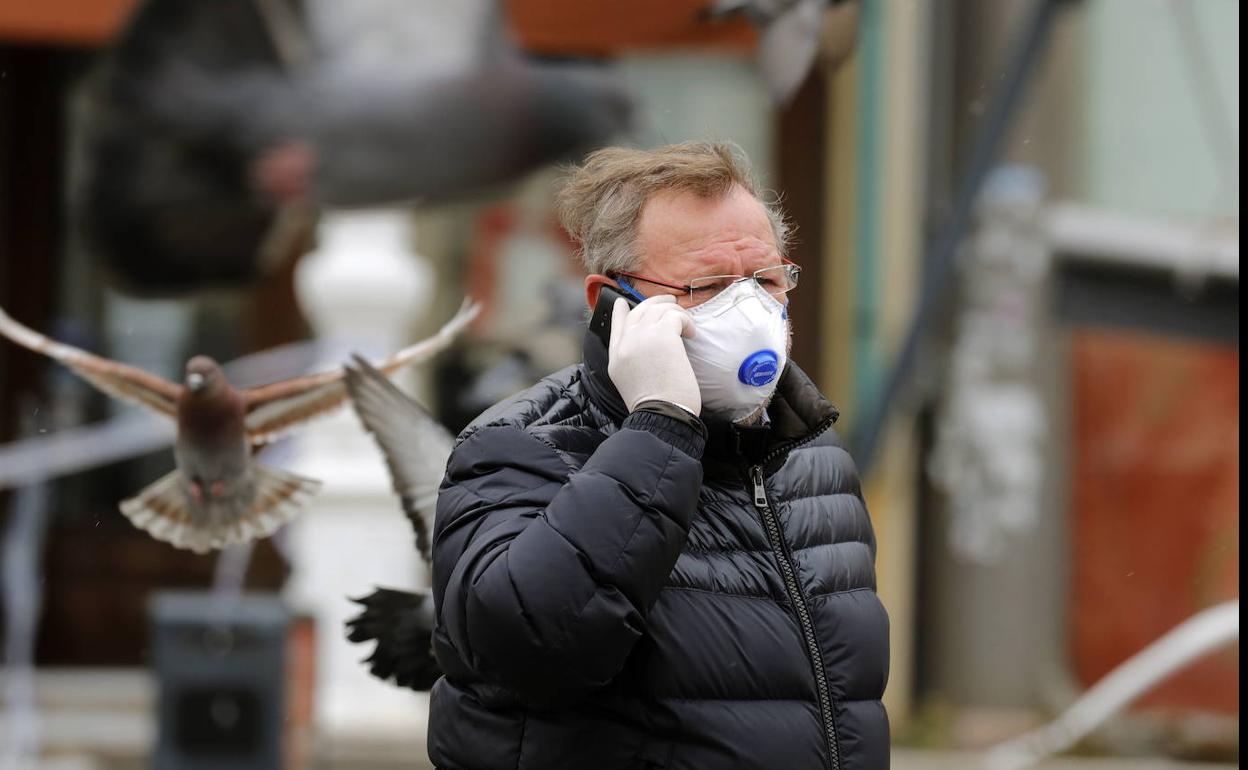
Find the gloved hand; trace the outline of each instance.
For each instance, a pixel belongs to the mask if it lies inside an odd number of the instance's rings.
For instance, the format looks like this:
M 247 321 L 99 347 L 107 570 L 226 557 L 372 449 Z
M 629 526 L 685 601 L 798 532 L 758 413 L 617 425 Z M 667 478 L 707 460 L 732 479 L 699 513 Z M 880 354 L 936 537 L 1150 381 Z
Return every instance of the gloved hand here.
M 693 337 L 695 332 L 693 319 L 686 310 L 678 305 L 674 296 L 660 295 L 646 299 L 631 310 L 623 299 L 617 299 L 613 307 L 609 352 L 608 373 L 630 412 L 644 401 L 657 399 L 677 405 L 696 416 L 701 411 L 701 399 L 699 387 L 685 350 L 682 337 Z

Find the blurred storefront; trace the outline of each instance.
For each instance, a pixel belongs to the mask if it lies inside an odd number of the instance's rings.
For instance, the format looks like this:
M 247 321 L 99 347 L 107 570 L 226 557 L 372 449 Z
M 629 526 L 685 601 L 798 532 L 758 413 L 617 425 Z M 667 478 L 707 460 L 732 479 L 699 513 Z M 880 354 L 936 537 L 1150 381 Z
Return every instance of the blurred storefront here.
M 1238 389 L 1238 5 L 1234 3 L 1138 3 L 1107 1 L 1064 4 L 1000 161 L 1031 178 L 1030 224 L 1010 224 L 1008 179 L 980 203 L 974 238 L 963 246 L 958 295 L 927 331 L 925 361 L 885 430 L 887 438 L 865 485 L 880 537 L 880 588 L 893 620 L 892 710 L 903 741 L 983 746 L 1048 717 L 1117 665 L 1196 611 L 1238 596 Z M 851 433 L 898 346 L 926 276 L 922 250 L 945 220 L 978 128 L 1005 75 L 1007 57 L 1033 13 L 1031 2 L 879 3 L 866 12 L 857 57 L 835 76 L 832 103 L 853 106 L 832 120 L 830 156 L 856 160 L 858 175 L 832 174 L 831 230 L 825 386 L 846 404 Z M 1015 488 L 1040 481 L 1034 511 L 1011 522 L 1007 504 L 968 526 L 969 501 L 942 488 L 940 438 L 957 407 L 958 361 L 987 249 L 1030 257 L 1041 281 L 1013 307 L 987 307 L 987 322 L 1009 326 L 1014 315 L 1039 308 L 1037 335 L 1017 334 L 1013 353 L 1031 347 L 1031 377 L 1012 391 L 1041 417 L 1037 431 L 1016 422 L 987 422 L 978 464 L 959 469 L 964 483 L 1015 473 Z M 1101 749 L 1235 756 L 1237 745 L 1238 651 L 1232 649 L 1179 672 L 1099 736 Z M 989 421 L 999 388 L 968 413 Z M 994 549 L 976 548 L 998 529 Z

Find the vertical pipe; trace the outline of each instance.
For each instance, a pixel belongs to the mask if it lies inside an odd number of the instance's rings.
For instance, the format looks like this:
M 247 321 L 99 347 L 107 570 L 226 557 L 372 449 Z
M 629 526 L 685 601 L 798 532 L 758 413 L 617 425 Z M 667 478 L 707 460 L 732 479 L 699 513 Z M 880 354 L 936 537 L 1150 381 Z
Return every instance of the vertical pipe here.
M 885 3 L 869 0 L 863 3 L 859 55 L 860 64 L 859 75 L 856 183 L 857 192 L 855 210 L 853 360 L 854 403 L 861 407 L 875 402 L 878 380 L 878 313 L 879 278 L 878 274 L 880 174 L 879 151 L 881 135 L 883 43 Z
M 932 270 L 932 280 L 926 283 L 902 347 L 880 393 L 872 395 L 867 402 L 869 412 L 864 421 L 855 425 L 852 444 L 853 453 L 865 476 L 870 470 L 886 421 L 902 390 L 908 383 L 916 365 L 924 332 L 934 321 L 938 310 L 947 301 L 955 282 L 954 261 L 957 247 L 969 228 L 974 203 L 984 180 L 996 161 L 1008 130 L 1017 112 L 1027 85 L 1044 52 L 1058 7 L 1072 0 L 1036 0 L 1031 15 L 1016 37 L 1000 86 L 994 95 L 971 149 L 971 154 L 961 180 L 951 215 L 927 249 Z M 865 3 L 864 11 L 874 7 L 876 3 Z
M 2 663 L 5 672 L 4 713 L 8 734 L 0 744 L 0 770 L 22 770 L 36 764 L 39 753 L 40 731 L 35 679 L 34 658 L 43 598 L 42 559 L 50 509 L 48 481 L 37 481 L 19 488 L 14 492 L 0 550 L 0 602 L 3 606 L 5 631 Z M 33 411 L 23 409 L 23 434 L 34 433 Z

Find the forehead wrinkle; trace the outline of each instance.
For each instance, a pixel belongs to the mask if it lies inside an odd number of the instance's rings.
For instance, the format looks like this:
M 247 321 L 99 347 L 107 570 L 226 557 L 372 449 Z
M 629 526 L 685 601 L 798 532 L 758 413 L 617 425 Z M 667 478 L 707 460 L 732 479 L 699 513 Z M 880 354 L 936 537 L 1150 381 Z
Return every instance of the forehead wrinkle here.
M 667 266 L 668 275 L 662 277 L 684 280 L 699 277 L 721 275 L 746 275 L 758 269 L 780 263 L 778 252 L 773 245 L 753 236 L 747 236 L 727 241 L 717 239 L 705 245 L 684 250 L 677 245 L 664 250 L 659 263 Z M 670 275 L 676 265 L 683 265 L 687 275 Z
M 755 239 L 743 239 L 732 242 L 712 244 L 694 255 L 699 266 L 704 266 L 713 272 L 705 274 L 743 274 L 765 266 L 770 263 L 770 257 L 776 253 L 770 245 Z

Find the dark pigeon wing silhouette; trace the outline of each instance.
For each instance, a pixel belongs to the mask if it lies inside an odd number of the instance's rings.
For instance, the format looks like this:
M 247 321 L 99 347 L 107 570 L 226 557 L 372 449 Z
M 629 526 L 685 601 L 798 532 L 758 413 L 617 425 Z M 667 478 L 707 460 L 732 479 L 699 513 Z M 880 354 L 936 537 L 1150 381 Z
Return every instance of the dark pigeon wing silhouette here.
M 382 372 L 357 355 L 345 369 L 345 385 L 358 416 L 381 448 L 395 489 L 415 533 L 416 547 L 426 563 L 431 563 L 431 535 L 438 490 L 455 438 L 415 401 L 401 392 Z M 367 660 L 371 674 L 383 680 L 393 679 L 398 686 L 427 691 L 442 673 L 431 648 L 435 620 L 431 598 L 427 592 L 409 592 L 378 587 L 370 596 L 354 600 L 364 611 L 347 622 L 349 641 L 361 643 L 375 640 L 377 646 Z
M 431 559 L 431 534 L 438 490 L 455 438 L 418 403 L 401 392 L 384 374 L 360 356 L 354 356 L 354 363 L 346 366 L 346 385 L 354 407 L 364 426 L 381 448 L 391 475 L 393 487 L 415 532 L 418 551 L 428 563 Z

